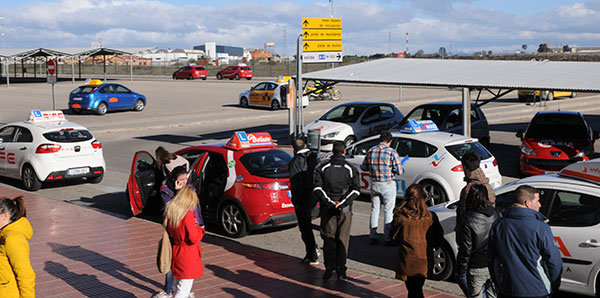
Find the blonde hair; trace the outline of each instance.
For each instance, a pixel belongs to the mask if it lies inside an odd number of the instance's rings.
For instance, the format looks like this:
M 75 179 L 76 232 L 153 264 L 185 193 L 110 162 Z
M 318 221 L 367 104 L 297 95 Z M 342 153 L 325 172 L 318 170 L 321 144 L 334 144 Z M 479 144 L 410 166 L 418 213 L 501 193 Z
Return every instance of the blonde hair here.
M 186 186 L 185 185 L 171 201 L 167 203 L 164 213 L 163 225 L 165 228 L 170 225 L 174 228 L 178 227 L 181 221 L 190 210 L 195 209 L 199 202 L 196 192 L 193 188 Z

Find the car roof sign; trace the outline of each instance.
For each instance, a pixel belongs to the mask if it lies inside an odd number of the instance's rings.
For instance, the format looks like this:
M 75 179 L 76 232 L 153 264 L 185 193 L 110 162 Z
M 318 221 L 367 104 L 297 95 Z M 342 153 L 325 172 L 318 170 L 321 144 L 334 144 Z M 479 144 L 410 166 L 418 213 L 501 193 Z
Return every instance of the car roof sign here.
M 431 120 L 419 120 L 421 121 L 413 120 L 408 120 L 406 124 L 402 126 L 400 130 L 401 132 L 414 134 L 417 133 L 428 132 L 439 131 L 439 130 L 435 123 Z
M 224 146 L 231 149 L 235 150 L 239 150 L 252 148 L 256 148 L 271 147 L 275 146 L 272 139 L 271 135 L 267 132 L 250 133 L 248 134 L 244 131 L 239 131 L 234 133 L 234 134 Z
M 58 122 L 67 121 L 62 111 L 48 111 L 32 110 L 27 120 L 27 122 L 34 123 L 49 122 L 53 122 L 60 121 Z
M 101 80 L 99 79 L 94 79 L 88 78 L 87 80 L 86 78 L 85 85 L 99 85 L 103 84 Z
M 582 161 L 571 164 L 563 168 L 559 173 L 559 175 L 580 179 L 595 183 L 600 185 L 600 157 L 592 160 L 586 161 Z

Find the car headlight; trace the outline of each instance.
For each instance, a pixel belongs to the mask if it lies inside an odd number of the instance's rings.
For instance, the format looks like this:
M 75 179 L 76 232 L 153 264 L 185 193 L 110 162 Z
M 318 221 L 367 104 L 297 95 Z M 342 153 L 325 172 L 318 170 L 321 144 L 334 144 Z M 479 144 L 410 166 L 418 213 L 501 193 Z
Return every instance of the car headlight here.
M 520 151 L 524 154 L 533 156 L 537 156 L 537 155 L 527 144 L 523 143 L 520 146 Z
M 323 135 L 323 138 L 327 139 L 329 138 L 333 138 L 339 134 L 339 131 L 335 131 L 337 132 L 334 132 Z

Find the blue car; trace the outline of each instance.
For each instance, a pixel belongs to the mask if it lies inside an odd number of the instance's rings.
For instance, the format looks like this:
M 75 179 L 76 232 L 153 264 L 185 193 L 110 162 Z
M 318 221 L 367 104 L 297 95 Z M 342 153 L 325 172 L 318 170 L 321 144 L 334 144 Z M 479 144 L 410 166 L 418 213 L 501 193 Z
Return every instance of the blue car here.
M 135 92 L 122 85 L 114 83 L 103 83 L 99 80 L 88 80 L 85 85 L 80 86 L 71 92 L 69 98 L 69 109 L 75 114 L 79 114 L 86 110 L 93 111 L 99 115 L 104 115 L 107 111 L 126 110 L 142 111 L 146 104 L 146 96 Z

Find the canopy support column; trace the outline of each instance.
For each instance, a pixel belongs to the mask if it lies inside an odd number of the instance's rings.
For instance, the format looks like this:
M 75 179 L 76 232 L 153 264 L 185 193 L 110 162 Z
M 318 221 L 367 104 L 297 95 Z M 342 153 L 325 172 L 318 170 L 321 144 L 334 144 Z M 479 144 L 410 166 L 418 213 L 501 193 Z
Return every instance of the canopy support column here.
M 463 114 L 463 135 L 467 137 L 471 137 L 471 104 L 470 89 L 468 88 L 463 88 L 462 94 Z
M 75 81 L 74 70 L 74 58 L 75 60 L 74 56 L 71 56 L 71 60 L 72 76 L 72 83 L 76 82 Z
M 130 81 L 133 81 L 133 56 L 131 53 L 130 58 Z
M 106 81 L 106 55 L 103 55 L 103 65 L 104 77 L 104 81 Z

